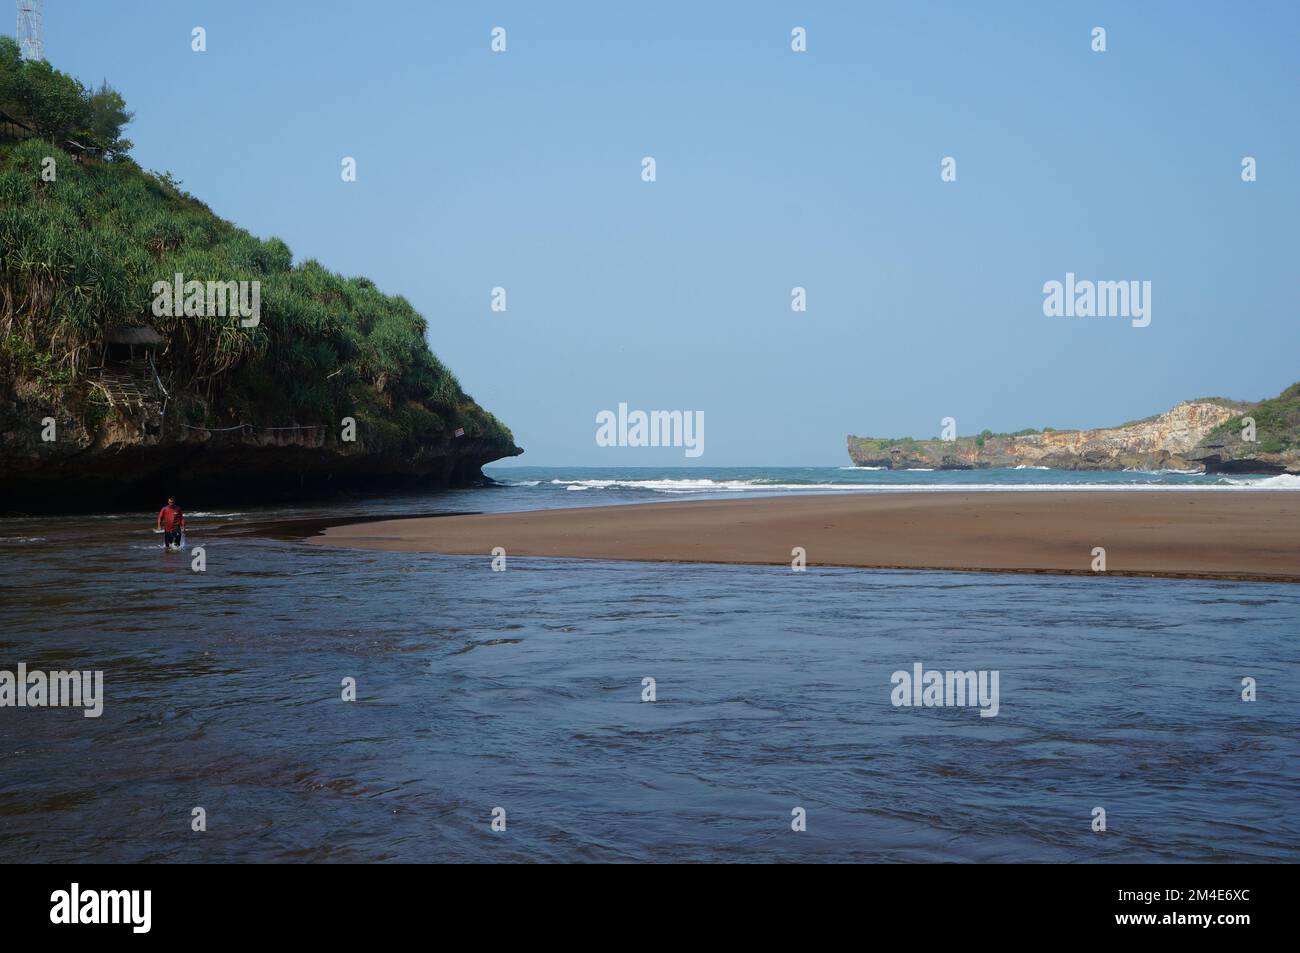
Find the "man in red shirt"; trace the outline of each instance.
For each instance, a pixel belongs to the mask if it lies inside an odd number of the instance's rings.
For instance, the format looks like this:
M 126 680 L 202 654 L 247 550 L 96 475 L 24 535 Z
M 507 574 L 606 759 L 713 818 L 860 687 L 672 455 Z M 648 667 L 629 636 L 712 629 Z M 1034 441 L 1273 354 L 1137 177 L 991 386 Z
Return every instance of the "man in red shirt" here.
M 176 504 L 174 497 L 169 497 L 166 506 L 159 512 L 156 529 L 164 531 L 164 546 L 169 547 L 174 544 L 179 548 L 184 527 L 184 517 L 182 511 Z

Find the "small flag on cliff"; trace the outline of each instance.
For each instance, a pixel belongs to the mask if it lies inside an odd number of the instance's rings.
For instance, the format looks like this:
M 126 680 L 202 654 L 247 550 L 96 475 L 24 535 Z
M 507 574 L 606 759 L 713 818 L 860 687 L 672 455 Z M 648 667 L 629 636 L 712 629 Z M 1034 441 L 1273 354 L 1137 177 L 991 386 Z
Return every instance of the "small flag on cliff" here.
M 465 433 L 464 428 L 456 428 L 454 432 L 454 437 L 458 438 L 463 437 Z

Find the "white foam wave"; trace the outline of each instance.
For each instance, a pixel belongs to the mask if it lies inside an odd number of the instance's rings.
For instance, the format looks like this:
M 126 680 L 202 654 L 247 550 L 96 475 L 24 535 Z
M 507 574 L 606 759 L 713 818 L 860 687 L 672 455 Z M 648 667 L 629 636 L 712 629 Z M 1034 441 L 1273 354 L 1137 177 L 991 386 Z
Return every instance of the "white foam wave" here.
M 1300 475 L 1290 474 L 1282 474 L 1268 477 L 1242 478 L 1228 478 L 1226 482 L 1230 485 L 1259 489 L 1300 489 Z
M 716 480 L 710 479 L 553 479 L 549 481 L 523 481 L 513 486 L 551 486 L 571 491 L 636 490 L 675 495 L 718 493 L 927 492 L 973 492 L 1132 491 L 1199 490 L 1214 491 L 1229 489 L 1300 489 L 1300 476 L 1284 475 L 1269 477 L 1243 478 L 1222 478 L 1213 483 L 1072 482 L 1020 484 L 992 483 L 949 483 L 945 484 L 913 483 L 882 484 L 878 483 L 799 483 L 773 482 L 757 479 Z

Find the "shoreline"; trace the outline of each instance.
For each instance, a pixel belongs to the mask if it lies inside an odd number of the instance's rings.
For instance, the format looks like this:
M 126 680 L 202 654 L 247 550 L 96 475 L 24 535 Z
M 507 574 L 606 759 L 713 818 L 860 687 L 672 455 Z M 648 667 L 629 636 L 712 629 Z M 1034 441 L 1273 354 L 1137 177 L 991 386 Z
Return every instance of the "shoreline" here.
M 1286 490 L 1212 494 L 1193 489 L 1135 494 L 1127 490 L 1069 490 L 1044 493 L 998 490 L 870 493 L 642 503 L 501 513 L 368 520 L 324 527 L 308 540 L 311 544 L 380 551 L 476 555 L 488 559 L 495 546 L 514 556 L 655 562 L 790 566 L 794 547 L 805 549 L 807 566 L 876 569 L 1300 582 L 1300 494 Z M 1094 546 L 1106 549 L 1106 572 L 1092 570 Z

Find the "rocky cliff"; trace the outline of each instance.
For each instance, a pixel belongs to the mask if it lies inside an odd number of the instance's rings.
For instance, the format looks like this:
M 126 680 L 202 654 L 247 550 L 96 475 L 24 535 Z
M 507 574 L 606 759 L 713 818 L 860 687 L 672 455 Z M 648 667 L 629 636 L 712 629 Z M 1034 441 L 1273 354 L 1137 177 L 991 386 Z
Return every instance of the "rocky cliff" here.
M 1024 431 L 1016 434 L 983 434 L 947 440 L 894 439 L 848 436 L 848 455 L 856 466 L 898 469 L 976 469 L 1029 466 L 1076 470 L 1170 469 L 1273 473 L 1300 473 L 1300 452 L 1294 439 L 1296 430 L 1289 424 L 1262 428 L 1254 441 L 1242 441 L 1243 419 L 1270 402 L 1252 404 L 1215 397 L 1184 402 L 1164 414 L 1116 427 L 1087 430 Z
M 1280 395 L 1252 404 L 1240 414 L 1217 426 L 1201 440 L 1187 456 L 1192 463 L 1214 472 L 1300 473 L 1300 382 L 1284 390 Z
M 213 429 L 167 422 L 158 416 L 158 406 L 109 416 L 91 430 L 66 407 L 15 399 L 12 394 L 0 403 L 0 513 L 78 512 L 157 508 L 168 495 L 177 495 L 188 508 L 204 508 L 239 502 L 274 502 L 380 489 L 432 489 L 486 482 L 479 468 L 491 461 L 522 453 L 506 436 L 493 432 L 457 437 L 450 433 L 432 434 L 388 448 L 341 441 L 337 432 L 318 425 L 268 429 L 255 426 Z M 41 439 L 51 431 L 42 421 L 54 420 L 53 441 Z

